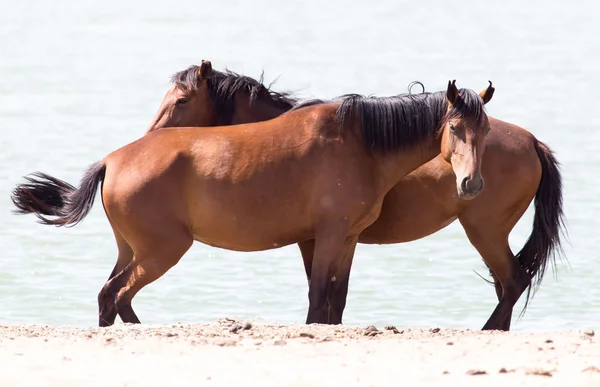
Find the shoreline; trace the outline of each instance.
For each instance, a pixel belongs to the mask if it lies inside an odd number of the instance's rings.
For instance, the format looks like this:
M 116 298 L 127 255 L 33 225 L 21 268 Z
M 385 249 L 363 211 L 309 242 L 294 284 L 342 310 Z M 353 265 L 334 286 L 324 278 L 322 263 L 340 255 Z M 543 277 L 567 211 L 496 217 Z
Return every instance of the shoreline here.
M 212 324 L 140 325 L 118 324 L 108 328 L 83 328 L 34 325 L 0 325 L 0 386 L 172 386 L 196 386 L 201 385 L 224 386 L 259 383 L 263 386 L 346 386 L 449 385 L 455 383 L 462 386 L 496 385 L 557 386 L 571 385 L 584 386 L 600 385 L 600 349 L 596 333 L 591 330 L 539 332 L 508 332 L 449 329 L 415 329 L 400 327 L 373 327 L 278 324 L 268 324 L 222 319 Z

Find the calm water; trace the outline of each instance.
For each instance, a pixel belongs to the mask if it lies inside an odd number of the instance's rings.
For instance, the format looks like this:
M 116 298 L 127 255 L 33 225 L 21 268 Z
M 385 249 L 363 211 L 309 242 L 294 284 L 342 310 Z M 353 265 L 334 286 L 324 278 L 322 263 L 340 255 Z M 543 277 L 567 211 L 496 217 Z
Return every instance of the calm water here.
M 257 78 L 264 68 L 267 83 L 280 76 L 274 89 L 296 91 L 301 97 L 331 97 L 350 92 L 384 95 L 401 93 L 412 80 L 423 81 L 429 91 L 443 89 L 449 79 L 457 79 L 459 86 L 481 90 L 491 78 L 497 89 L 488 114 L 524 126 L 554 149 L 563 165 L 566 213 L 571 241 L 565 247 L 570 264 L 559 264 L 557 280 L 550 271 L 523 320 L 512 322 L 517 330 L 560 329 L 597 327 L 600 316 L 600 254 L 598 250 L 600 171 L 598 96 L 600 53 L 596 1 L 557 2 L 539 1 L 399 1 L 357 2 L 351 5 L 343 1 L 227 1 L 213 2 L 183 1 L 153 2 L 152 8 L 142 1 L 56 2 L 41 1 L 3 2 L 0 17 L 0 234 L 0 323 L 34 323 L 88 326 L 97 325 L 96 296 L 114 265 L 117 255 L 112 234 L 98 200 L 90 216 L 76 228 L 62 229 L 36 224 L 34 216 L 12 216 L 9 193 L 25 173 L 41 170 L 77 184 L 86 165 L 143 134 L 167 89 L 170 74 L 209 58 L 216 69 L 228 68 Z M 496 304 L 495 291 L 473 272 L 487 274 L 482 261 L 457 222 L 432 236 L 412 243 L 387 246 L 358 246 L 345 316 L 345 324 L 395 324 L 400 326 L 481 328 Z M 296 245 L 260 253 L 236 253 L 196 244 L 168 274 L 142 291 L 133 304 L 144 323 L 209 322 L 224 316 L 283 322 L 304 322 L 307 304 L 307 288 L 300 256 Z M 516 253 L 530 232 L 532 216 L 531 208 L 513 231 L 510 244 Z

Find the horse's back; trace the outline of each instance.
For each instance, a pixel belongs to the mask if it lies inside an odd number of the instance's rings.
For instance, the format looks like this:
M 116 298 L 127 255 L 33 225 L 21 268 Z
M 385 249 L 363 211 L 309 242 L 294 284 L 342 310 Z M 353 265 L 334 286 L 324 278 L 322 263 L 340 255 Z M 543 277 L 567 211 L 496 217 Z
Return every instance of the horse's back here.
M 364 201 L 368 191 L 367 183 L 356 184 L 365 180 L 356 174 L 367 173 L 366 162 L 356 161 L 361 155 L 355 151 L 361 144 L 353 144 L 350 137 L 338 130 L 335 124 L 336 104 L 323 104 L 304 108 L 268 121 L 224 127 L 168 129 L 154 132 L 106 157 L 107 169 L 105 193 L 107 213 L 119 217 L 122 222 L 130 222 L 125 218 L 148 223 L 167 223 L 167 218 L 187 225 L 196 239 L 205 243 L 233 250 L 261 250 L 293 243 L 302 238 L 311 239 L 316 221 L 330 216 L 343 217 L 348 212 L 344 206 L 349 202 Z M 362 168 L 348 168 L 351 164 Z
M 524 128 L 506 121 L 500 120 L 489 116 L 491 130 L 486 140 L 486 152 L 484 158 L 487 154 L 487 150 L 492 149 L 501 149 L 504 154 L 516 157 L 524 157 L 531 161 L 531 156 L 536 154 L 534 145 L 536 138 L 532 133 Z

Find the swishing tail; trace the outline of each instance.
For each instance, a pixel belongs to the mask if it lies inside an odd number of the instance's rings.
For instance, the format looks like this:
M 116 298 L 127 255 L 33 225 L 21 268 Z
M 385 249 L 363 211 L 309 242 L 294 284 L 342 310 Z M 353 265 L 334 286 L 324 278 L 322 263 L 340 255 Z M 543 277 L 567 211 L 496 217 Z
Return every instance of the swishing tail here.
M 563 209 L 562 180 L 558 162 L 553 153 L 546 144 L 535 139 L 534 146 L 542 167 L 542 177 L 534 201 L 535 211 L 532 232 L 524 246 L 516 256 L 519 266 L 525 270 L 532 280 L 528 288 L 525 306 L 522 313 L 523 315 L 530 299 L 532 287 L 537 288 L 541 282 L 549 264 L 555 266 L 557 258 L 563 258 L 563 252 L 560 239 L 565 230 Z
M 12 192 L 11 199 L 17 208 L 14 212 L 18 214 L 25 214 L 32 213 L 38 217 L 40 223 L 49 225 L 62 226 L 74 226 L 83 220 L 88 214 L 94 202 L 98 185 L 104 180 L 106 168 L 105 164 L 98 162 L 91 165 L 84 174 L 79 189 L 66 182 L 43 173 L 38 172 L 25 177 L 28 182 L 17 186 Z

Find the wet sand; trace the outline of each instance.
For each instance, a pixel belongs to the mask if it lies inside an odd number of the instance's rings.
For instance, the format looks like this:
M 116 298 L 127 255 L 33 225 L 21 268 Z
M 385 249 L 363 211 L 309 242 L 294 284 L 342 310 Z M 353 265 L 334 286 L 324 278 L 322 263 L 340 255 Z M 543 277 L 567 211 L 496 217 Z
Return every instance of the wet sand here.
M 130 325 L 118 324 L 109 328 L 78 328 L 20 325 L 0 326 L 0 386 L 54 386 L 59 387 L 108 386 L 232 386 L 236 385 L 285 386 L 475 386 L 600 386 L 600 347 L 594 331 L 528 332 L 488 332 L 436 328 L 427 330 L 389 327 L 371 327 L 258 324 L 230 319 L 224 319 L 213 324 L 199 325 Z

